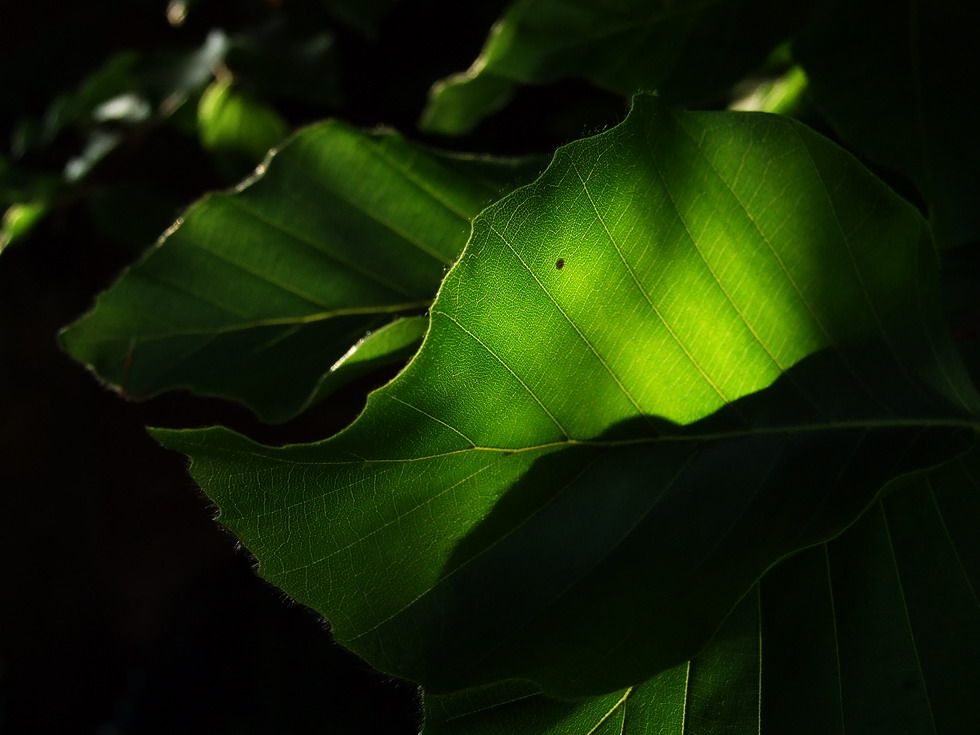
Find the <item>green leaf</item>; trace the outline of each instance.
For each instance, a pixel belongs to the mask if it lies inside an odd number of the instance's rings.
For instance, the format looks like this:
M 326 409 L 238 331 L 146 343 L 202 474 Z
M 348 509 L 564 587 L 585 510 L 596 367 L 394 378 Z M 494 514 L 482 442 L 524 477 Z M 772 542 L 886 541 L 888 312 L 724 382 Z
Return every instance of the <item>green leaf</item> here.
M 468 248 L 441 287 L 423 347 L 400 377 L 370 397 L 363 415 L 343 433 L 317 444 L 270 449 L 223 429 L 155 433 L 162 443 L 192 456 L 194 477 L 221 509 L 221 520 L 258 558 L 263 576 L 330 619 L 336 639 L 384 671 L 418 681 L 437 693 L 513 678 L 533 681 L 551 696 L 576 697 L 613 691 L 691 659 L 767 569 L 789 553 L 832 537 L 853 523 L 888 479 L 963 451 L 972 433 L 977 399 L 943 330 L 937 299 L 937 261 L 927 227 L 919 215 L 840 149 L 792 120 L 758 113 L 672 113 L 654 97 L 639 96 L 627 121 L 606 133 L 560 148 L 547 172 L 478 216 Z
M 263 104 L 235 87 L 230 77 L 213 82 L 203 93 L 198 108 L 198 126 L 202 145 L 212 152 L 219 167 L 229 179 L 238 179 L 250 172 L 261 161 L 271 148 L 280 142 L 288 133 L 288 125 L 273 108 Z
M 879 733 L 969 733 L 980 729 L 980 713 L 968 704 L 980 686 L 980 670 L 976 665 L 980 651 L 980 548 L 975 531 L 980 520 L 980 453 L 976 449 L 966 457 L 930 473 L 901 481 L 854 526 L 834 542 L 793 557 L 762 580 L 763 714 L 773 732 L 797 731 L 800 722 L 813 723 L 815 732 Z
M 242 401 L 265 420 L 285 420 L 307 405 L 322 376 L 361 336 L 386 324 L 393 315 L 419 313 L 428 307 L 445 272 L 463 248 L 473 216 L 511 186 L 538 170 L 538 162 L 445 155 L 415 146 L 393 133 L 366 135 L 338 122 L 326 122 L 299 133 L 266 164 L 264 175 L 233 192 L 211 195 L 196 203 L 149 254 L 99 297 L 94 310 L 62 333 L 64 348 L 124 394 L 141 398 L 179 387 Z
M 727 107 L 732 110 L 759 111 L 798 117 L 798 113 L 805 108 L 804 99 L 808 84 L 806 76 L 801 67 L 793 66 L 777 77 L 760 81 Z
M 430 323 L 426 317 L 415 316 L 398 319 L 365 336 L 337 361 L 322 378 L 315 392 L 310 398 L 310 405 L 335 392 L 351 381 L 384 367 L 406 362 L 417 350 Z
M 794 54 L 808 72 L 814 99 L 844 140 L 876 161 L 910 176 L 927 202 L 938 241 L 945 245 L 956 245 L 980 239 L 980 138 L 980 87 L 976 71 L 980 66 L 980 49 L 975 38 L 980 22 L 980 6 L 974 3 L 912 1 L 897 5 L 887 0 L 833 1 L 794 45 Z
M 421 735 L 502 735 L 524 731 L 538 735 L 644 735 L 653 732 L 665 735 L 759 733 L 759 678 L 760 674 L 759 637 L 760 614 L 757 591 L 753 590 L 732 613 L 700 656 L 638 684 L 609 694 L 575 700 L 550 698 L 525 683 L 504 682 L 483 688 L 425 698 L 425 726 Z
M 47 213 L 50 206 L 48 202 L 41 200 L 30 202 L 16 203 L 7 208 L 0 222 L 0 254 L 9 245 L 26 237 L 43 218 Z
M 974 732 L 980 729 L 980 713 L 968 704 L 980 686 L 980 669 L 974 664 L 980 655 L 980 549 L 975 532 L 980 520 L 980 452 L 912 480 L 900 480 L 892 492 L 838 539 L 793 556 L 768 573 L 726 621 L 717 635 L 697 658 L 631 688 L 577 701 L 551 699 L 527 684 L 512 682 L 440 696 L 426 696 L 426 735 L 504 735 L 515 732 L 557 735 L 588 732 L 639 735 L 655 731 L 664 735 L 804 732 L 879 735 Z
M 764 61 L 770 50 L 790 32 L 810 3 L 774 3 L 769 0 L 710 0 L 677 4 L 668 0 L 630 0 L 613 4 L 599 0 L 517 0 L 494 26 L 483 50 L 469 70 L 435 84 L 420 125 L 426 130 L 454 135 L 469 131 L 483 118 L 505 104 L 518 84 L 540 83 L 581 76 L 604 88 L 627 95 L 643 89 L 657 90 L 665 99 L 686 104 L 701 104 L 719 99 L 737 79 Z

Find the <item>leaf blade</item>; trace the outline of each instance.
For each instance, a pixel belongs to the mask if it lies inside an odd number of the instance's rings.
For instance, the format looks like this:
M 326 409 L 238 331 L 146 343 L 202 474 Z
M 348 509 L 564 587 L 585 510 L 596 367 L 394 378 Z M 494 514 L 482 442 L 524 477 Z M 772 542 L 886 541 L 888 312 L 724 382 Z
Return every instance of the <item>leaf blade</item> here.
M 667 2 L 625 2 L 617 3 L 519 0 L 511 5 L 493 27 L 480 54 L 468 70 L 434 84 L 420 125 L 427 131 L 456 135 L 470 131 L 483 118 L 505 105 L 519 85 L 544 83 L 580 76 L 603 88 L 626 95 L 643 90 L 656 90 L 673 103 L 700 105 L 716 100 L 747 72 L 764 61 L 768 53 L 802 18 L 808 4 L 798 4 L 791 9 L 768 2 L 717 0 L 678 4 Z
M 624 691 L 574 702 L 549 698 L 526 684 L 508 681 L 487 688 L 444 695 L 426 695 L 426 735 L 494 735 L 520 729 L 519 723 L 532 723 L 529 730 L 544 735 L 564 735 L 598 728 L 604 710 L 630 692 L 621 735 L 756 732 L 774 735 L 785 732 L 876 734 L 973 731 L 978 723 L 976 712 L 968 705 L 980 679 L 974 662 L 980 647 L 980 614 L 970 573 L 962 576 L 966 583 L 947 585 L 944 579 L 980 562 L 975 533 L 958 536 L 969 547 L 953 555 L 943 548 L 947 535 L 941 504 L 956 509 L 946 514 L 966 527 L 980 520 L 977 487 L 969 473 L 977 471 L 977 450 L 936 470 L 897 482 L 864 518 L 835 540 L 797 554 L 770 571 L 725 622 L 717 636 L 695 660 Z M 889 577 L 894 537 L 884 532 L 886 519 L 912 533 L 900 544 L 901 578 Z M 921 663 L 912 663 L 911 673 L 920 672 L 913 686 L 896 663 L 908 654 L 910 644 L 917 647 Z M 906 599 L 917 601 L 911 608 L 891 593 L 899 580 Z M 922 709 L 922 686 L 937 698 L 930 709 Z M 875 588 L 883 576 L 892 590 L 881 596 Z M 840 586 L 840 599 L 835 599 L 835 575 Z M 759 675 L 757 688 L 750 683 L 753 674 Z M 701 712 L 688 711 L 692 701 Z M 754 625 L 760 634 L 753 645 Z
M 969 35 L 980 19 L 974 4 L 907 2 L 899 6 L 874 0 L 855 3 L 833 2 L 816 15 L 813 23 L 794 43 L 794 52 L 810 76 L 812 96 L 842 138 L 877 162 L 909 176 L 926 201 L 939 242 L 948 247 L 976 241 L 980 226 L 973 203 L 980 188 L 980 149 L 974 143 L 973 132 L 980 117 L 975 86 L 964 88 L 974 77 L 965 70 L 976 69 L 980 60 Z
M 319 444 L 272 450 L 222 431 L 156 434 L 163 443 L 192 455 L 194 476 L 223 510 L 221 518 L 260 559 L 262 574 L 331 618 L 337 638 L 383 670 L 419 680 L 436 692 L 508 678 L 528 679 L 563 697 L 611 691 L 690 659 L 762 573 L 787 554 L 838 535 L 863 513 L 886 480 L 959 451 L 975 426 L 976 399 L 943 329 L 935 292 L 937 260 L 922 219 L 843 152 L 792 122 L 762 115 L 669 112 L 653 97 L 639 97 L 628 121 L 611 131 L 561 150 L 544 176 L 477 218 L 470 246 L 443 284 L 424 346 L 401 377 L 370 397 L 364 414 L 347 431 Z M 765 351 L 729 295 L 756 324 L 785 340 Z M 255 478 L 237 492 L 222 479 L 243 467 Z M 276 490 L 272 507 L 255 490 L 260 478 Z M 305 529 L 303 548 L 283 546 L 295 528 Z
M 209 195 L 191 209 L 142 260 L 99 297 L 93 311 L 62 332 L 62 345 L 124 394 L 143 397 L 182 387 L 243 402 L 266 420 L 282 421 L 308 405 L 323 374 L 364 334 L 385 324 L 393 315 L 420 313 L 428 307 L 447 266 L 454 261 L 469 234 L 469 218 L 536 168 L 537 162 L 441 155 L 416 146 L 393 134 L 366 135 L 334 120 L 301 131 L 261 168 L 262 176 L 232 192 Z

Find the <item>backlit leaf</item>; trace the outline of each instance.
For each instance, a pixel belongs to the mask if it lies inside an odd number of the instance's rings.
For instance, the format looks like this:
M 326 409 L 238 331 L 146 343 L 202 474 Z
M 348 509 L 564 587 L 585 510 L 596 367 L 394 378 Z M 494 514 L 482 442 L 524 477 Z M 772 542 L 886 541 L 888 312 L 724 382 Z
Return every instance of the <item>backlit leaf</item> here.
M 969 445 L 977 400 L 944 332 L 937 297 L 937 260 L 928 229 L 919 215 L 840 149 L 792 120 L 758 113 L 674 113 L 652 96 L 639 96 L 626 123 L 560 150 L 544 175 L 478 216 L 468 248 L 441 287 L 423 347 L 400 377 L 370 396 L 365 412 L 345 431 L 322 443 L 270 449 L 223 429 L 155 433 L 163 443 L 191 455 L 196 479 L 221 508 L 221 519 L 258 558 L 263 576 L 330 619 L 336 638 L 384 671 L 419 681 L 435 694 L 514 678 L 533 682 L 551 696 L 576 697 L 608 693 L 676 667 L 696 655 L 742 598 L 780 558 L 834 537 L 856 521 L 892 477 L 948 458 Z
M 509 188 L 537 171 L 537 162 L 444 155 L 421 148 L 392 133 L 364 134 L 333 120 L 301 131 L 264 165 L 260 176 L 233 192 L 210 195 L 191 207 L 155 248 L 100 296 L 93 311 L 62 333 L 63 344 L 74 357 L 89 364 L 99 376 L 129 396 L 143 397 L 178 388 L 240 400 L 266 420 L 284 420 L 308 404 L 322 376 L 358 339 L 390 322 L 394 315 L 420 313 L 428 307 L 444 274 L 464 246 L 472 217 Z

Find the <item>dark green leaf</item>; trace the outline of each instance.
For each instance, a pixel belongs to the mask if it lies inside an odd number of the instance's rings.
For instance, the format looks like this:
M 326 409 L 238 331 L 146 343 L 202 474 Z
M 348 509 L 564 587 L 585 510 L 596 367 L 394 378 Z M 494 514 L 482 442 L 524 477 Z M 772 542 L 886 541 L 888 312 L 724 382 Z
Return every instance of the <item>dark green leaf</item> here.
M 926 475 L 902 482 L 838 540 L 792 559 L 763 579 L 763 701 L 770 732 L 799 731 L 799 722 L 813 723 L 813 732 L 904 734 L 976 732 L 980 727 L 980 712 L 966 704 L 980 687 L 980 603 L 977 592 L 980 579 L 980 547 L 975 530 L 980 522 L 980 453 L 974 451 L 968 457 Z
M 759 732 L 760 619 L 757 593 L 753 590 L 733 612 L 700 656 L 641 683 L 610 694 L 570 701 L 548 697 L 527 684 L 509 682 L 447 695 L 427 696 L 424 735 L 504 735 L 517 732 L 528 732 L 537 735 L 646 735 L 651 732 L 666 735 L 724 735 Z
M 342 22 L 369 36 L 374 36 L 378 24 L 394 7 L 398 0 L 325 0 L 325 6 L 329 12 Z
M 529 685 L 510 682 L 448 695 L 426 697 L 426 735 L 504 735 L 520 731 L 546 735 L 593 733 L 688 735 L 755 733 L 778 735 L 785 733 L 876 735 L 967 733 L 980 730 L 980 711 L 965 705 L 980 688 L 980 600 L 980 551 L 975 532 L 980 520 L 980 452 L 931 473 L 897 481 L 892 492 L 838 539 L 798 554 L 771 570 L 730 616 L 707 648 L 694 660 L 629 689 L 572 702 L 547 697 Z
M 836 146 L 788 119 L 753 113 L 670 113 L 653 97 L 641 96 L 627 121 L 609 132 L 562 148 L 545 175 L 478 216 L 467 252 L 442 285 L 424 345 L 402 376 L 371 396 L 363 414 L 347 431 L 319 444 L 272 449 L 222 429 L 156 434 L 163 443 L 193 456 L 192 473 L 221 509 L 221 520 L 258 556 L 261 573 L 299 600 L 328 615 L 337 639 L 383 670 L 421 682 L 437 693 L 512 678 L 531 680 L 553 695 L 578 696 L 612 691 L 691 659 L 768 567 L 797 549 L 831 538 L 856 520 L 889 478 L 964 449 L 977 400 L 944 332 L 936 295 L 937 263 L 928 229 L 917 213 Z
M 771 49 L 788 34 L 811 3 L 778 4 L 769 0 L 706 0 L 676 4 L 667 0 L 630 0 L 612 4 L 598 0 L 517 0 L 494 27 L 481 54 L 469 70 L 434 85 L 421 126 L 435 132 L 456 134 L 468 131 L 485 116 L 504 105 L 517 84 L 543 83 L 565 78 L 584 77 L 604 88 L 627 95 L 643 89 L 658 91 L 665 99 L 691 105 L 718 100 L 747 72 L 762 64 Z
M 810 77 L 812 95 L 844 140 L 876 161 L 910 176 L 926 200 L 939 242 L 954 246 L 980 238 L 980 137 L 976 134 L 980 126 L 980 46 L 975 41 L 980 22 L 980 5 L 974 2 L 926 1 L 914 0 L 898 4 L 885 0 L 833 0 L 811 28 L 794 44 L 794 53 Z
M 333 393 L 351 381 L 384 367 L 405 362 L 416 352 L 428 327 L 428 318 L 418 316 L 398 319 L 365 336 L 337 361 L 323 377 L 310 399 L 310 405 Z
M 63 333 L 63 342 L 70 353 L 124 393 L 138 398 L 181 387 L 243 401 L 266 420 L 285 420 L 306 405 L 324 373 L 365 333 L 385 325 L 393 315 L 425 311 L 448 267 L 453 263 L 468 237 L 471 218 L 503 192 L 537 170 L 537 163 L 443 155 L 420 148 L 393 134 L 366 135 L 333 121 L 301 131 L 270 162 L 264 175 L 237 191 L 209 196 L 193 206 L 163 240 L 98 299 L 95 309 Z

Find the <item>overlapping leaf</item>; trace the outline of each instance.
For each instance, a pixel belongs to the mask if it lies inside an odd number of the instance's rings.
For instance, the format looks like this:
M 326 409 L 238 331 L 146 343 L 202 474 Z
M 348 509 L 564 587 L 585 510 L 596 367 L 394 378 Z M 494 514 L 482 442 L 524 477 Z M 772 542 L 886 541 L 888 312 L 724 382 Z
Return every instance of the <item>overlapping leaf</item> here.
M 399 363 L 405 363 L 417 350 L 428 327 L 428 318 L 421 316 L 399 318 L 369 334 L 360 340 L 331 367 L 318 384 L 310 403 L 314 403 L 320 399 L 333 393 L 350 382 L 377 369 Z
M 895 483 L 899 486 L 838 539 L 798 554 L 771 571 L 730 616 L 708 647 L 694 660 L 629 689 L 573 702 L 549 698 L 527 684 L 507 683 L 427 699 L 425 735 L 502 735 L 522 731 L 545 735 L 608 733 L 635 735 L 657 732 L 665 735 L 800 732 L 875 735 L 972 732 L 980 729 L 980 711 L 964 705 L 980 687 L 980 670 L 975 664 L 980 652 L 980 550 L 975 532 L 980 520 L 980 454 L 974 454 L 939 470 Z
M 980 23 L 980 7 L 976 3 L 912 1 L 898 5 L 887 0 L 833 0 L 794 45 L 794 53 L 807 69 L 814 97 L 845 141 L 878 162 L 905 173 L 913 179 L 929 206 L 938 240 L 947 245 L 958 245 L 980 239 L 980 144 L 976 133 L 980 120 L 980 86 L 976 72 L 980 64 L 980 49 L 974 39 Z
M 428 129 L 452 135 L 466 131 L 507 102 L 517 84 L 543 83 L 571 77 L 584 77 L 602 87 L 628 95 L 640 89 L 657 89 L 667 100 L 698 105 L 724 94 L 734 82 L 763 62 L 770 50 L 791 31 L 810 3 L 774 3 L 769 0 L 710 0 L 680 3 L 663 0 L 632 0 L 612 4 L 595 0 L 517 0 L 494 26 L 483 50 L 470 69 L 434 85 L 422 125 Z
M 844 152 L 793 121 L 759 113 L 672 113 L 653 97 L 640 96 L 628 120 L 613 130 L 561 149 L 544 175 L 477 217 L 469 246 L 440 289 L 424 346 L 401 377 L 371 396 L 364 414 L 345 432 L 318 444 L 271 449 L 222 429 L 156 433 L 163 443 L 192 455 L 194 476 L 221 508 L 221 519 L 258 556 L 262 575 L 330 618 L 337 639 L 383 670 L 419 681 L 437 693 L 509 679 L 528 679 L 553 696 L 581 696 L 610 692 L 681 664 L 695 655 L 768 568 L 793 551 L 828 540 L 855 522 L 888 479 L 966 448 L 977 401 L 943 332 L 936 296 L 937 264 L 928 229 L 920 217 Z
M 517 85 L 581 76 L 604 88 L 626 94 L 642 89 L 657 89 L 667 99 L 698 105 L 722 95 L 760 63 L 776 44 L 793 39 L 794 54 L 810 78 L 812 95 L 844 140 L 874 160 L 910 176 L 924 197 L 940 242 L 954 247 L 980 238 L 980 217 L 975 203 L 980 193 L 980 145 L 974 132 L 980 124 L 980 90 L 977 85 L 978 47 L 972 40 L 980 21 L 977 3 L 914 1 L 898 6 L 887 0 L 830 0 L 779 5 L 763 0 L 678 3 L 646 0 L 618 3 L 522 0 L 513 4 L 494 27 L 480 56 L 469 70 L 435 84 L 422 126 L 443 133 L 464 133 L 508 101 Z
M 440 281 L 465 244 L 472 217 L 516 183 L 538 171 L 535 163 L 441 155 L 412 144 L 394 134 L 365 135 L 333 120 L 300 132 L 270 160 L 261 178 L 235 192 L 212 195 L 193 206 L 153 250 L 100 296 L 93 311 L 63 332 L 62 341 L 73 356 L 89 364 L 98 375 L 130 396 L 143 397 L 178 387 L 239 400 L 269 421 L 286 419 L 306 406 L 322 376 L 358 339 L 400 314 L 422 312 L 431 302 Z

